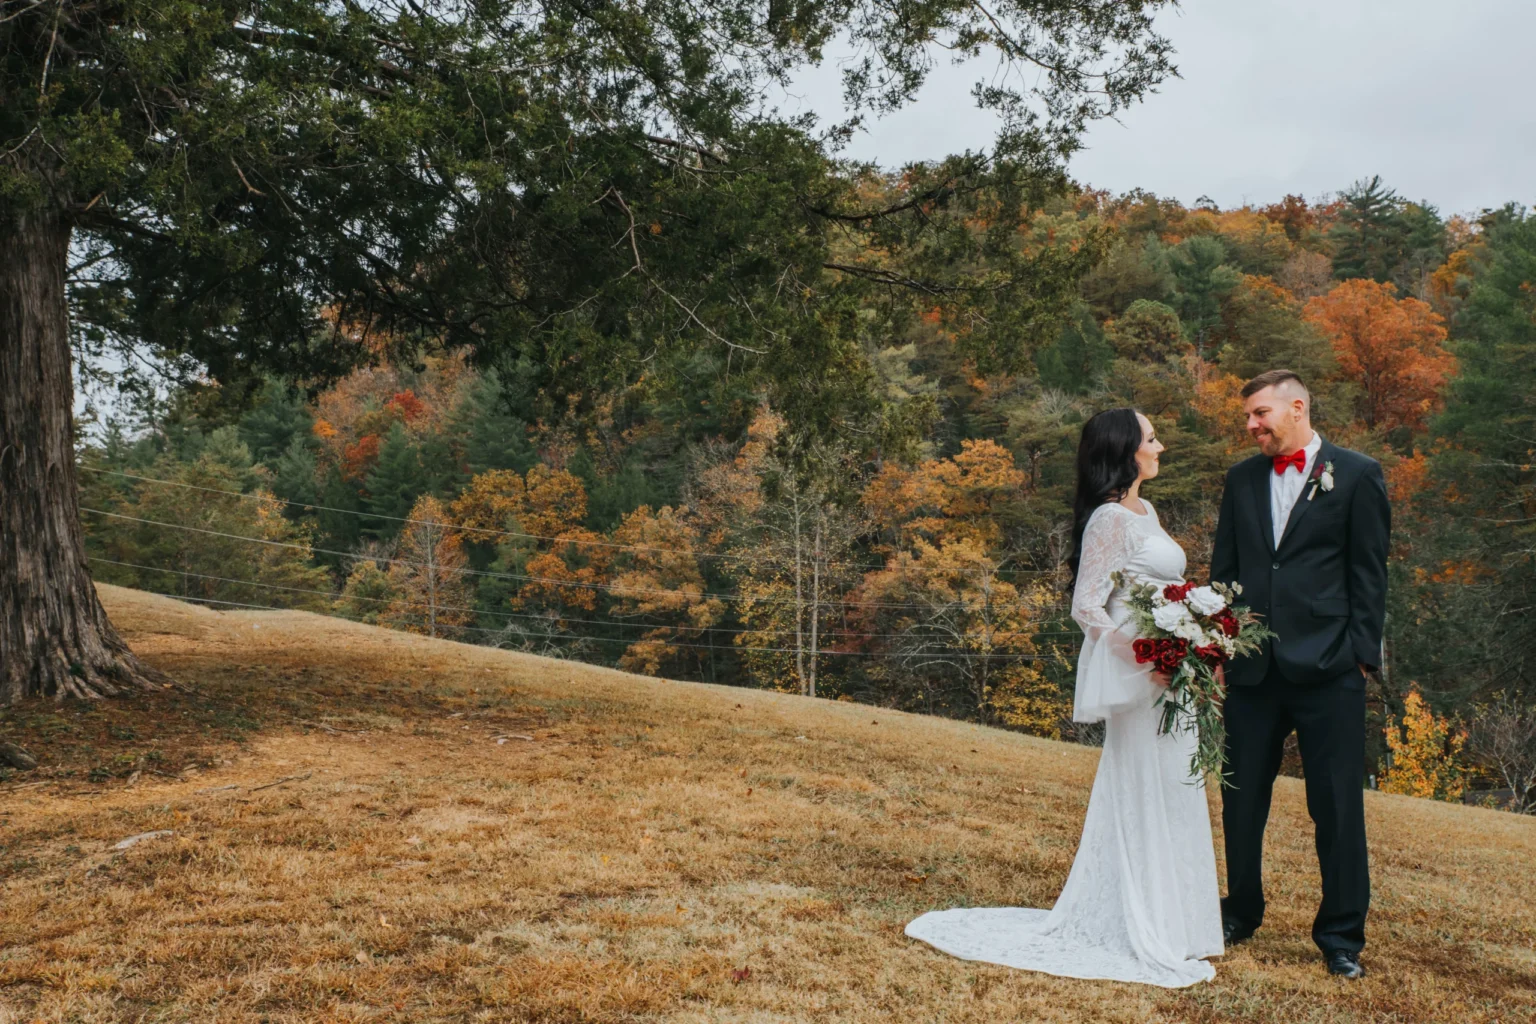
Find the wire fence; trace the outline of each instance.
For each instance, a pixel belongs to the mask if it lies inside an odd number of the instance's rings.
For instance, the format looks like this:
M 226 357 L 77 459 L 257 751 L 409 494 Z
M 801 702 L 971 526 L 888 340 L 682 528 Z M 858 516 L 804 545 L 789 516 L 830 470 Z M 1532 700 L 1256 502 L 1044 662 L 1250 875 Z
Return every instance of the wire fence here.
M 523 643 L 657 645 L 688 650 L 896 660 L 912 665 L 959 661 L 1054 661 L 1075 652 L 1080 632 L 1055 626 L 1068 616 L 1063 603 L 1031 604 L 1028 610 L 1045 629 L 940 634 L 930 620 L 901 632 L 875 632 L 819 627 L 815 649 L 803 642 L 791 647 L 741 643 L 742 636 L 794 636 L 795 630 L 772 626 L 739 628 L 639 621 L 635 618 L 594 618 L 567 616 L 558 611 L 518 612 L 390 597 L 349 594 L 89 555 L 94 563 L 230 587 L 246 587 L 313 598 L 304 609 L 348 621 L 369 622 L 340 612 L 340 606 L 369 603 L 381 606 L 381 612 L 472 617 L 474 622 L 501 621 L 500 629 L 454 621 L 437 628 L 446 636 L 470 634 L 496 638 L 484 642 L 504 646 L 520 639 Z M 937 615 L 956 601 L 900 602 L 859 599 L 845 595 L 820 599 L 658 588 L 434 564 L 379 554 L 343 551 L 81 506 L 82 513 L 162 530 L 170 530 L 343 559 L 466 577 L 539 585 L 553 590 L 598 592 L 621 598 L 688 596 L 692 601 L 714 601 L 752 606 L 794 606 L 799 610 L 874 608 Z M 731 554 L 480 528 L 286 500 L 269 495 L 202 486 L 82 464 L 84 470 L 139 482 L 299 508 L 481 535 L 557 544 L 696 558 L 732 558 Z M 229 600 L 190 593 L 151 589 L 152 594 L 207 605 L 269 611 L 295 610 L 281 605 Z M 964 571 L 927 566 L 837 562 L 837 567 L 959 577 Z M 1057 575 L 1046 570 L 1006 570 L 992 566 L 982 574 L 1043 578 Z M 569 626 L 588 626 L 611 631 L 640 630 L 651 635 L 630 637 L 570 631 Z M 868 641 L 893 641 L 898 650 L 856 649 Z M 996 646 L 1027 642 L 1030 649 L 998 652 Z M 724 644 L 688 642 L 717 636 L 727 638 Z M 1047 654 L 1034 649 L 1036 642 L 1053 649 Z
M 307 512 L 328 512 L 408 525 L 444 526 L 440 523 L 361 510 L 282 499 L 268 492 L 256 493 L 209 487 L 84 464 L 79 464 L 81 470 L 147 483 L 243 499 L 277 503 Z M 741 557 L 734 553 L 647 545 L 633 545 L 599 539 L 539 534 L 455 524 L 451 528 L 461 533 L 585 547 L 710 559 L 731 559 Z M 1055 570 L 1004 568 L 1000 566 L 993 570 L 996 575 L 1010 577 L 1053 578 L 1059 575 Z M 835 561 L 827 563 L 827 568 L 852 569 L 867 572 L 881 571 L 893 568 L 887 563 L 870 563 Z M 919 573 L 944 573 L 949 570 L 925 566 L 902 566 L 901 571 Z

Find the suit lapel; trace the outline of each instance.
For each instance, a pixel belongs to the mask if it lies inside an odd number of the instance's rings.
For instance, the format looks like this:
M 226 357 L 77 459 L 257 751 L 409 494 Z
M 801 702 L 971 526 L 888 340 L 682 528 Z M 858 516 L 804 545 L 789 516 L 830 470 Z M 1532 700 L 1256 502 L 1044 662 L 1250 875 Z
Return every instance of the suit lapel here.
M 1313 476 L 1326 462 L 1331 461 L 1337 449 L 1325 440 L 1324 440 L 1318 452 L 1317 458 L 1298 498 L 1292 508 L 1280 540 L 1280 547 L 1290 538 L 1313 504 L 1307 497 L 1315 485 L 1311 482 Z
M 1271 503 L 1269 476 L 1272 471 L 1271 465 L 1260 461 L 1252 479 L 1253 497 L 1259 510 L 1258 515 L 1265 545 L 1272 554 L 1276 549 L 1275 544 Z

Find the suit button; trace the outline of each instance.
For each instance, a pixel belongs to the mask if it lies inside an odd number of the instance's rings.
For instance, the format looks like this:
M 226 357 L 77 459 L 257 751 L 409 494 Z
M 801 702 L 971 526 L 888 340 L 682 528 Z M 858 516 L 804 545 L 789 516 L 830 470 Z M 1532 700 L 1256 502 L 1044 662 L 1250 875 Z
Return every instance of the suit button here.
M 1280 567 L 1280 563 L 1276 562 L 1272 564 L 1272 570 L 1278 570 Z

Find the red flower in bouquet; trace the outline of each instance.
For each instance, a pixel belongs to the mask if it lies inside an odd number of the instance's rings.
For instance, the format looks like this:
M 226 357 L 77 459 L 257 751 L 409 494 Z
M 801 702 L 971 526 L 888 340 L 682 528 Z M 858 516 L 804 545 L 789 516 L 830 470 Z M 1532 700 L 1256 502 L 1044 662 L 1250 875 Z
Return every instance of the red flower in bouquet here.
M 1171 676 L 1176 671 L 1188 653 L 1188 642 L 1180 637 L 1161 641 L 1162 646 L 1157 655 L 1157 665 L 1160 671 Z
M 1228 657 L 1225 651 L 1215 644 L 1196 647 L 1194 653 L 1208 665 L 1215 666 L 1224 664 Z
M 1183 584 L 1171 584 L 1164 587 L 1162 596 L 1169 602 L 1183 602 L 1194 587 L 1193 583 L 1187 582 Z
M 1133 641 L 1132 648 L 1137 662 L 1145 664 L 1156 660 L 1157 646 L 1157 641 L 1147 638 L 1139 638 Z
M 1238 619 L 1229 611 L 1225 611 L 1212 619 L 1221 629 L 1225 636 L 1229 638 L 1235 638 L 1240 635 L 1242 626 Z

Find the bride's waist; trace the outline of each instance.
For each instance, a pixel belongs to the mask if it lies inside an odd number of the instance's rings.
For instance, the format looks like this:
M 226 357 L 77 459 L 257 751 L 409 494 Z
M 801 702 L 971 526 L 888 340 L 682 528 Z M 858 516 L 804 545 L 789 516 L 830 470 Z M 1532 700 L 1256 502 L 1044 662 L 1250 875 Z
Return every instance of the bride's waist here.
M 1181 585 L 1186 582 L 1182 577 L 1168 578 L 1146 573 L 1138 573 L 1123 569 L 1119 577 L 1122 582 L 1119 586 L 1115 587 L 1114 593 L 1121 594 L 1132 586 L 1139 585 L 1150 585 L 1160 588 L 1171 585 Z
M 1170 585 L 1180 585 L 1185 581 L 1177 579 L 1161 579 L 1149 577 L 1137 577 L 1126 581 L 1128 585 L 1118 586 L 1111 593 L 1105 607 L 1107 613 L 1119 624 L 1129 618 L 1132 610 L 1127 600 L 1130 593 L 1130 585 L 1152 585 L 1159 590 Z
M 1132 577 L 1125 578 L 1123 583 L 1113 589 L 1107 602 L 1108 606 L 1125 605 L 1133 587 L 1140 586 L 1150 586 L 1160 593 L 1165 587 L 1173 585 L 1183 585 L 1184 581 L 1180 579 L 1165 579 L 1149 577 Z

